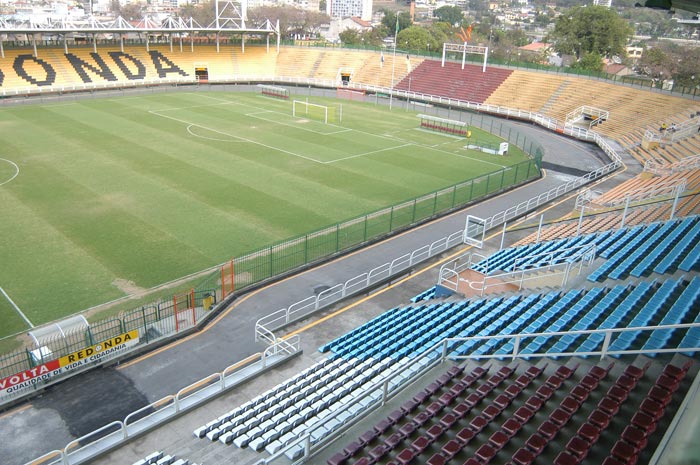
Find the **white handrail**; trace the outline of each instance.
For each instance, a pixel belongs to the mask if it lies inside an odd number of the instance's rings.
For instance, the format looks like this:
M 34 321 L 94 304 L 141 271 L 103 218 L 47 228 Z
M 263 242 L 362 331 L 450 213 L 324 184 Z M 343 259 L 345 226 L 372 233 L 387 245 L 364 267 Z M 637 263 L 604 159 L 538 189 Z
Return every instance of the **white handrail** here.
M 290 449 L 295 449 L 301 444 L 305 444 L 303 456 L 300 460 L 306 461 L 363 418 L 384 405 L 391 398 L 395 396 L 430 369 L 446 359 L 462 360 L 484 360 L 496 358 L 519 358 L 534 359 L 563 356 L 600 355 L 601 359 L 609 355 L 617 355 L 647 353 L 657 353 L 700 352 L 700 347 L 667 349 L 640 351 L 609 351 L 604 343 L 602 350 L 589 352 L 537 353 L 522 354 L 518 351 L 522 338 L 533 338 L 539 336 L 547 336 L 551 337 L 575 334 L 581 335 L 603 333 L 606 341 L 610 341 L 612 334 L 628 331 L 648 331 L 696 327 L 700 329 L 700 323 L 690 323 L 673 325 L 626 328 L 616 328 L 600 330 L 589 330 L 482 336 L 455 338 L 446 338 L 428 349 L 418 356 L 405 363 L 396 370 L 365 388 L 363 394 L 346 403 L 326 417 L 309 427 L 303 437 L 297 439 L 267 458 L 259 460 L 255 465 L 264 465 L 276 463 Z M 514 352 L 507 355 L 454 355 L 448 347 L 450 342 L 464 342 L 472 340 L 488 341 L 493 339 L 514 340 Z M 366 409 L 361 409 L 354 417 L 351 413 L 348 420 L 332 434 L 315 443 L 310 441 L 312 433 L 317 429 L 324 428 L 326 423 L 342 414 L 347 413 L 361 401 L 375 393 L 381 394 L 377 401 L 369 403 Z M 418 364 L 419 369 L 389 389 L 390 382 Z M 426 358 L 435 358 L 421 369 L 421 361 Z M 434 356 L 437 351 L 441 356 Z

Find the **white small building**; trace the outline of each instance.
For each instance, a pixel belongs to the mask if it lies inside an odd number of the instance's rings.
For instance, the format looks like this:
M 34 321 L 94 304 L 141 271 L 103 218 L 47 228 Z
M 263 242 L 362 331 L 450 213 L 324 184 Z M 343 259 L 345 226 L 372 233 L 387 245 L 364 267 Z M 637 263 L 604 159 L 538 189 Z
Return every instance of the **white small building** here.
M 328 28 L 321 31 L 321 35 L 328 40 L 332 42 L 337 42 L 339 39 L 339 34 L 347 29 L 354 29 L 361 33 L 372 29 L 372 25 L 367 21 L 365 21 L 357 17 L 348 17 L 344 18 L 336 18 L 332 19 Z
M 326 13 L 332 18 L 358 17 L 364 21 L 371 21 L 372 17 L 372 12 L 373 0 L 327 0 Z

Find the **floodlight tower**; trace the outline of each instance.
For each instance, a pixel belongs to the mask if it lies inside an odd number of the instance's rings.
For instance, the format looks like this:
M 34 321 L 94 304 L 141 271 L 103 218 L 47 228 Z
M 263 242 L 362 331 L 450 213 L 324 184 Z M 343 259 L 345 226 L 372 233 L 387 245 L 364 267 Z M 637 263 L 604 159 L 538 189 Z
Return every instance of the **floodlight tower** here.
M 215 20 L 213 26 L 217 29 L 216 36 L 217 53 L 219 50 L 219 38 L 221 31 L 225 29 L 232 30 L 246 30 L 245 23 L 247 19 L 247 0 L 214 0 L 215 10 Z M 241 48 L 243 53 L 245 48 L 245 35 L 241 34 Z
M 215 22 L 215 27 L 218 29 L 246 29 L 245 22 L 247 19 L 247 0 L 215 0 L 215 13 L 216 17 Z

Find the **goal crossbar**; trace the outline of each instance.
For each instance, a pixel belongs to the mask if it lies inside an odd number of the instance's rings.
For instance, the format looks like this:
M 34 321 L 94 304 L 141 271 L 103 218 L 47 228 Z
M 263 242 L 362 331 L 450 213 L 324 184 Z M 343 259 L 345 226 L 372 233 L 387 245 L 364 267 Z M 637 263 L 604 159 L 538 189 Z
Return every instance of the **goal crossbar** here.
M 310 117 L 328 124 L 330 122 L 342 121 L 342 107 L 340 107 L 340 113 L 338 114 L 338 108 L 324 105 L 311 103 L 306 101 L 297 100 L 293 100 L 293 117 Z
M 461 69 L 464 69 L 466 60 L 466 54 L 478 54 L 484 56 L 482 68 L 482 72 L 486 72 L 486 65 L 488 57 L 488 47 L 481 46 L 469 45 L 466 42 L 462 44 L 443 43 L 442 63 L 441 66 L 445 67 L 446 52 L 457 52 L 462 54 L 462 58 Z

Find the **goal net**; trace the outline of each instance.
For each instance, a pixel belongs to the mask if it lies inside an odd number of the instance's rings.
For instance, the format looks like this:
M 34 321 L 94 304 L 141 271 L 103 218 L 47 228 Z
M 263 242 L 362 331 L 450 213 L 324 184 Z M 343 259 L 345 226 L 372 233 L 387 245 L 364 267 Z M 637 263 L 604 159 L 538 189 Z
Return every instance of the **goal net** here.
M 342 121 L 342 106 L 331 106 L 316 104 L 305 101 L 293 100 L 293 116 L 299 118 L 306 118 L 310 120 L 320 121 L 326 124 L 333 123 L 337 123 Z

